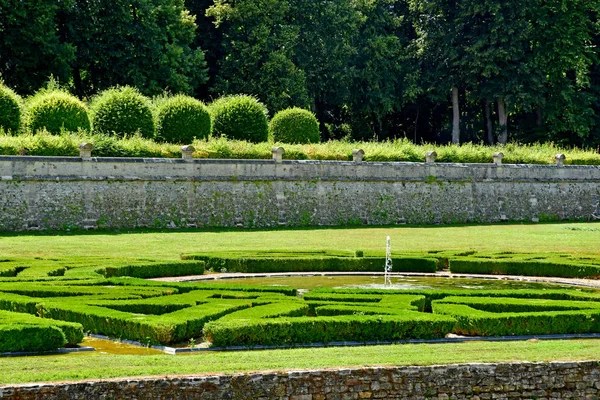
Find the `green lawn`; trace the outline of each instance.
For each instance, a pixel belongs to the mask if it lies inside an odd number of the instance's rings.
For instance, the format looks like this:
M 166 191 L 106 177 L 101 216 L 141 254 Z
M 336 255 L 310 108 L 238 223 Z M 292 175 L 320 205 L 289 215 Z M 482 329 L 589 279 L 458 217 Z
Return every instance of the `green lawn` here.
M 562 341 L 516 342 L 475 342 L 455 344 L 419 344 L 355 347 L 228 352 L 209 352 L 184 356 L 154 355 L 116 355 L 96 353 L 83 353 L 71 355 L 0 359 L 0 384 L 11 384 L 32 382 L 76 380 L 135 376 L 231 373 L 271 370 L 291 370 L 342 367 L 425 365 L 460 363 L 525 361 L 537 362 L 544 361 L 600 360 L 600 340 L 566 340 Z
M 554 223 L 550 224 L 506 224 L 478 226 L 338 228 L 277 230 L 162 231 L 43 233 L 0 234 L 0 259 L 46 259 L 59 263 L 76 260 L 83 265 L 86 261 L 110 264 L 111 260 L 136 260 L 158 261 L 179 260 L 181 254 L 208 252 L 244 252 L 253 253 L 276 250 L 305 252 L 318 250 L 384 252 L 386 236 L 391 236 L 393 252 L 451 251 L 508 252 L 548 255 L 559 253 L 594 260 L 600 260 L 600 223 Z M 112 355 L 99 352 L 88 354 L 0 359 L 0 384 L 129 376 L 225 373 L 249 371 L 376 365 L 422 365 L 452 363 L 600 359 L 600 340 L 553 341 L 498 343 L 478 342 L 458 344 L 436 344 L 381 346 L 354 348 L 302 349 L 224 353 L 205 353 L 186 356 L 148 355 Z
M 392 250 L 398 252 L 413 251 L 446 250 L 508 251 L 520 253 L 565 253 L 580 256 L 600 257 L 600 223 L 556 223 L 552 224 L 514 224 L 465 226 L 339 228 L 278 230 L 164 231 L 139 231 L 131 233 L 100 232 L 55 234 L 0 234 L 0 256 L 5 257 L 34 258 L 81 258 L 90 257 L 113 258 L 137 258 L 159 260 L 176 260 L 183 253 L 234 251 L 260 251 L 278 249 L 303 251 L 318 250 L 360 250 L 385 252 L 385 238 L 389 235 L 392 241 Z

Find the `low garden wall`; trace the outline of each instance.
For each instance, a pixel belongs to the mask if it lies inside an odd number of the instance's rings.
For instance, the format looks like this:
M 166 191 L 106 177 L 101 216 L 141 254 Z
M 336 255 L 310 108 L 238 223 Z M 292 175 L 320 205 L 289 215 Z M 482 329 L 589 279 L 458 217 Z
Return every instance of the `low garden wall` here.
M 118 399 L 274 399 L 305 400 L 348 399 L 469 399 L 473 400 L 486 399 L 528 398 L 592 399 L 600 397 L 600 367 L 597 361 L 590 362 L 516 363 L 459 365 L 420 367 L 388 367 L 269 373 L 167 378 L 152 379 L 148 378 L 70 383 L 10 386 L 0 387 L 0 399 L 90 399 L 95 398 Z
M 0 230 L 13 231 L 48 229 L 147 227 L 260 227 L 286 226 L 422 224 L 513 221 L 586 220 L 600 217 L 600 166 L 519 165 L 477 164 L 347 162 L 329 161 L 172 159 L 0 156 Z

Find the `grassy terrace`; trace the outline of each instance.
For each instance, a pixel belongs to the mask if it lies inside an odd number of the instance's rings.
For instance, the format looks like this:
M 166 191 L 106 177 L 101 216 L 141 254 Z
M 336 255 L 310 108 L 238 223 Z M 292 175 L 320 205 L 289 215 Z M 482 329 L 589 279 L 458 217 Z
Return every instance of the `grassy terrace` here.
M 2 257 L 62 259 L 122 259 L 177 260 L 181 254 L 204 252 L 243 251 L 251 253 L 279 249 L 292 251 L 344 250 L 349 251 L 362 250 L 385 254 L 385 236 L 390 235 L 392 242 L 392 251 L 402 252 L 440 250 L 468 251 L 473 250 L 490 252 L 509 251 L 517 253 L 563 253 L 600 258 L 600 223 L 555 223 L 551 224 L 525 224 L 468 226 L 352 228 L 340 228 L 273 230 L 156 231 L 67 233 L 47 234 L 3 234 L 0 238 L 0 253 Z
M 168 375 L 232 373 L 273 370 L 292 370 L 342 367 L 428 365 L 462 363 L 528 361 L 532 362 L 551 361 L 598 360 L 600 356 L 600 340 L 570 340 L 564 341 L 514 342 L 509 344 L 500 342 L 477 342 L 457 344 L 417 344 L 345 348 L 303 349 L 207 353 L 184 356 L 154 355 L 116 355 L 96 353 L 83 353 L 71 356 L 52 356 L 0 359 L 0 384 L 10 384 L 49 381 L 71 381 L 91 379 L 143 376 L 164 376 Z
M 600 266 L 600 223 L 553 223 L 473 226 L 419 227 L 341 228 L 276 230 L 161 231 L 4 234 L 0 236 L 0 258 L 83 265 L 89 264 L 108 266 L 130 261 L 165 262 L 180 260 L 180 254 L 237 252 L 251 255 L 269 251 L 301 252 L 324 251 L 333 253 L 363 251 L 367 254 L 384 254 L 385 236 L 392 236 L 392 250 L 403 253 L 437 251 L 495 253 L 520 253 L 550 258 L 558 255 L 576 257 Z M 11 358 L 0 358 L 0 384 L 134 376 L 227 373 L 252 371 L 336 367 L 354 367 L 380 365 L 428 365 L 435 364 L 508 361 L 597 360 L 600 356 L 600 340 L 569 340 L 564 341 L 515 342 L 509 343 L 477 342 L 457 344 L 424 344 L 343 348 L 300 349 L 233 352 L 209 352 L 185 356 L 171 356 L 159 354 L 128 355 L 99 352 L 71 355 Z M 3 278 L 5 288 L 10 287 L 12 278 Z M 93 292 L 105 290 L 100 286 L 89 288 Z M 43 288 L 45 284 L 30 284 Z M 31 271 L 36 268 L 33 261 Z

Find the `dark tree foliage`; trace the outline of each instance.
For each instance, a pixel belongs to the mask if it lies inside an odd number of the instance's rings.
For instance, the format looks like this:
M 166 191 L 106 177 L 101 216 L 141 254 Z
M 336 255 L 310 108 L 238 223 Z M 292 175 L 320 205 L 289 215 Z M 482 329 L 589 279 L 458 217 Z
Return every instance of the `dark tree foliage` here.
M 77 49 L 73 67 L 73 84 L 77 93 L 81 96 L 91 94 L 115 85 L 131 85 L 148 95 L 161 93 L 165 89 L 172 92 L 192 93 L 207 80 L 204 54 L 202 50 L 193 47 L 195 28 L 194 18 L 184 8 L 182 0 L 76 0 L 75 5 L 71 8 L 68 22 L 64 28 L 68 39 Z
M 162 0 L 0 0 L 0 73 L 7 85 L 24 95 L 36 91 L 51 74 L 72 88 L 80 98 L 88 97 L 113 85 L 132 85 L 148 96 L 166 91 L 190 94 L 206 102 L 223 95 L 242 94 L 252 95 L 268 106 L 269 115 L 293 106 L 313 111 L 320 124 L 321 138 L 383 139 L 405 137 L 415 141 L 462 142 L 554 141 L 565 145 L 600 146 L 600 25 L 598 0 Z
M 0 0 L 0 75 L 8 85 L 22 94 L 31 94 L 41 87 L 51 74 L 58 79 L 66 82 L 70 76 L 70 64 L 74 58 L 74 47 L 72 43 L 66 43 L 58 33 L 58 27 L 65 19 L 65 11 L 73 5 L 73 0 L 62 1 L 50 0 Z

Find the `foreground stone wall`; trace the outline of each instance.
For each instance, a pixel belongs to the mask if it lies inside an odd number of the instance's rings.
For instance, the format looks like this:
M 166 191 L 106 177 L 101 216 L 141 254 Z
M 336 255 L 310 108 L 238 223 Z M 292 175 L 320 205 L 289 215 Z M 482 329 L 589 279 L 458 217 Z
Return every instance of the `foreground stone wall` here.
M 289 400 L 370 399 L 543 399 L 598 399 L 600 395 L 600 369 L 598 361 L 574 363 L 518 363 L 459 365 L 422 367 L 395 367 L 271 373 L 149 379 L 136 379 L 36 385 L 6 386 L 0 388 L 0 398 L 5 399 L 164 399 L 284 399 Z
M 416 163 L 365 163 L 322 161 L 216 160 L 152 159 L 0 156 L 0 230 L 15 231 L 42 229 L 146 227 L 268 227 L 277 226 L 420 224 L 510 221 L 587 220 L 600 216 L 600 166 L 569 166 Z

